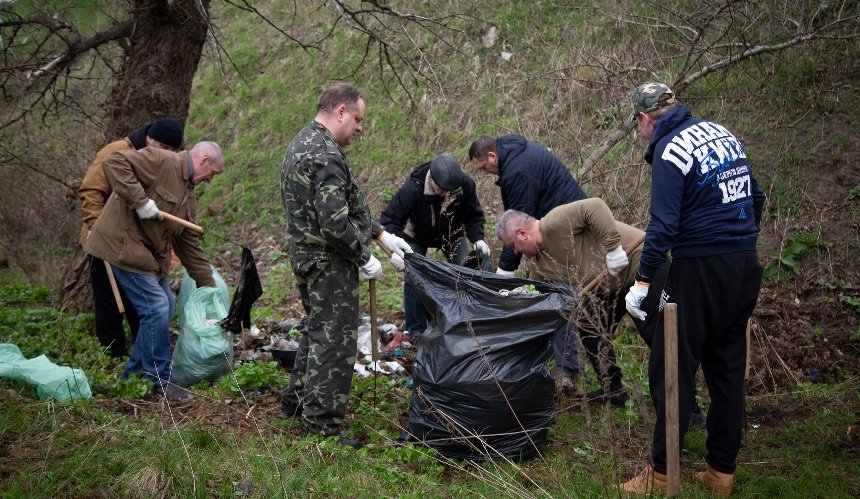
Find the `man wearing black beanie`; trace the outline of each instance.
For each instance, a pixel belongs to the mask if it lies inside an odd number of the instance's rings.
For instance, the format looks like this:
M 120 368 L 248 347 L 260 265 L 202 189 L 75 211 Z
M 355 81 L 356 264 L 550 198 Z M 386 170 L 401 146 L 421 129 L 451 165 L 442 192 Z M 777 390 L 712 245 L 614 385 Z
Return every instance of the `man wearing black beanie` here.
M 151 123 L 136 129 L 123 138 L 108 144 L 98 151 L 94 160 L 88 169 L 77 193 L 82 202 L 83 222 L 80 238 L 81 246 L 85 244 L 89 233 L 102 211 L 112 191 L 103 169 L 102 161 L 114 152 L 132 149 L 138 150 L 148 146 L 163 149 L 177 150 L 181 147 L 183 139 L 183 126 L 173 118 L 161 118 Z M 106 348 L 111 356 L 118 357 L 128 355 L 128 346 L 123 325 L 123 320 L 116 303 L 104 262 L 96 257 L 90 256 L 90 278 L 93 294 L 96 334 L 101 345 Z M 133 342 L 138 332 L 140 319 L 136 311 L 121 289 L 120 294 L 125 310 Z
M 182 144 L 183 136 L 183 128 L 179 123 L 170 118 L 162 118 L 153 122 L 146 133 L 147 139 L 147 146 L 165 149 L 179 150 Z

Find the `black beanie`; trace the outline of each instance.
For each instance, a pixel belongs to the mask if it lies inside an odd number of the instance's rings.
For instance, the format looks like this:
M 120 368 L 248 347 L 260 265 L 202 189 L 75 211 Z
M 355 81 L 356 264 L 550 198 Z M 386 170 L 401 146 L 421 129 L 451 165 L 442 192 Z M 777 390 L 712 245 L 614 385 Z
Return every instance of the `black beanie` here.
M 430 175 L 433 181 L 442 189 L 449 192 L 456 190 L 462 185 L 464 175 L 459 165 L 454 157 L 448 154 L 441 154 L 430 162 Z
M 147 134 L 151 139 L 156 140 L 172 148 L 177 149 L 181 147 L 183 139 L 183 128 L 178 122 L 170 118 L 162 118 L 155 121 L 150 127 Z

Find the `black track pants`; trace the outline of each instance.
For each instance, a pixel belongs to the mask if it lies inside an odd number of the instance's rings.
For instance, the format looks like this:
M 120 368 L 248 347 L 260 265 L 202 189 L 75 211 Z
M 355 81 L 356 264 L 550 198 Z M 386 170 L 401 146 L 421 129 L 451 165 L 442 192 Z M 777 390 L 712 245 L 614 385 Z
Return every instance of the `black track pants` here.
M 695 387 L 695 370 L 701 364 L 711 399 L 707 420 L 707 463 L 718 471 L 733 474 L 741 442 L 744 407 L 743 381 L 746 353 L 745 329 L 756 303 L 760 287 L 762 271 L 755 251 L 713 256 L 672 260 L 666 287 L 667 302 L 678 304 L 678 358 L 680 437 L 682 442 L 687 429 Z M 656 411 L 656 421 L 652 444 L 651 459 L 654 470 L 666 473 L 664 347 L 663 321 L 661 317 L 654 335 L 649 362 L 649 384 Z

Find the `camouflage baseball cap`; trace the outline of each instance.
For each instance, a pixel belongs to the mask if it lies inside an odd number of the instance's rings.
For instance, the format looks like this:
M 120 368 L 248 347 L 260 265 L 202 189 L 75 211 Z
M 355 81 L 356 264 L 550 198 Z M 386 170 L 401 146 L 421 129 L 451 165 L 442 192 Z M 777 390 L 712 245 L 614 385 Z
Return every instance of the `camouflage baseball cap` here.
M 653 111 L 674 103 L 676 102 L 674 93 L 667 85 L 657 82 L 648 82 L 641 85 L 635 89 L 631 97 L 631 102 L 633 106 L 633 113 L 628 119 L 628 123 L 632 122 L 636 115 L 640 113 Z

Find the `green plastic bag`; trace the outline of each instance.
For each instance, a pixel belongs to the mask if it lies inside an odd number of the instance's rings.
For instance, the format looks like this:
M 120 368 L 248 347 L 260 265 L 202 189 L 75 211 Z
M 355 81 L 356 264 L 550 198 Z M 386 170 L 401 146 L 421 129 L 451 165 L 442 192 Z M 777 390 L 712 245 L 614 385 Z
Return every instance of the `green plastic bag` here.
M 222 329 L 217 323 L 225 318 L 228 313 L 229 294 L 226 285 L 220 275 L 213 267 L 212 272 L 217 288 L 209 287 L 197 288 L 195 282 L 186 272 L 182 281 L 179 298 L 180 322 L 180 335 L 173 354 L 171 381 L 181 386 L 189 386 L 206 379 L 215 380 L 231 372 L 233 356 L 232 334 Z
M 92 396 L 88 381 L 82 370 L 54 364 L 44 354 L 32 359 L 27 359 L 15 344 L 0 344 L 0 377 L 20 380 L 36 386 L 37 396 L 41 399 L 53 398 L 59 401 L 86 399 Z

